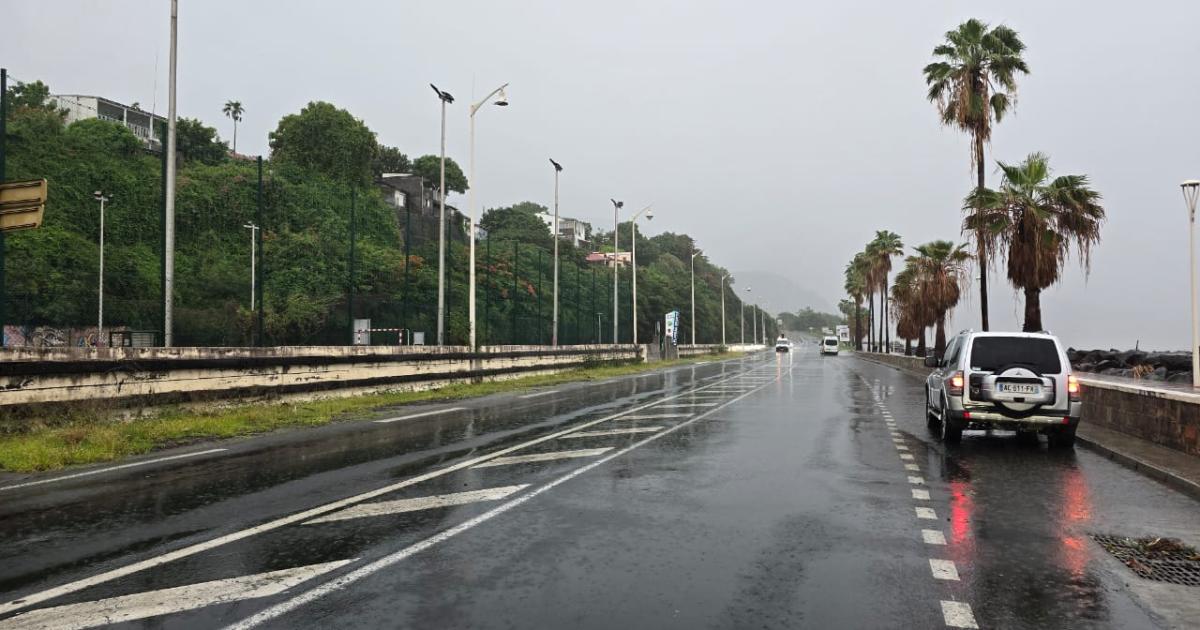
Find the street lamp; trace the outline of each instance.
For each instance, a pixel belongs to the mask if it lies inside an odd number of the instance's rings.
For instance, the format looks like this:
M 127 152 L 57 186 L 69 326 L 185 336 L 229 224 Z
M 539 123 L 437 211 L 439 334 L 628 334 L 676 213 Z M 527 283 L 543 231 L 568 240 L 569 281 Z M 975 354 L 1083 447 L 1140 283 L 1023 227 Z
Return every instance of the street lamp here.
M 723 348 L 726 346 L 726 326 L 725 289 L 726 282 L 731 275 L 727 273 L 722 277 L 721 284 L 721 344 Z
M 623 202 L 611 198 L 614 208 L 614 224 L 613 241 L 614 245 L 613 260 L 613 296 L 612 300 L 613 316 L 613 344 L 615 345 L 619 343 L 618 335 L 619 331 L 618 306 L 618 261 L 619 249 L 618 245 L 619 227 L 618 211 L 623 207 Z
M 101 345 L 103 337 L 103 318 L 104 282 L 104 249 L 105 245 L 104 238 L 105 210 L 105 204 L 110 198 L 101 191 L 98 190 L 94 192 L 94 198 L 99 201 L 100 205 L 99 238 L 99 264 L 98 287 L 98 322 L 96 342 L 97 348 Z
M 1200 387 L 1200 347 L 1197 342 L 1200 338 L 1200 320 L 1197 313 L 1197 298 L 1195 248 L 1195 220 L 1197 201 L 1200 196 L 1200 180 L 1185 180 L 1181 185 L 1182 192 L 1189 211 L 1189 234 L 1191 303 L 1192 325 L 1192 341 L 1191 345 L 1193 384 L 1194 387 Z
M 552 319 L 552 346 L 558 347 L 559 280 L 559 175 L 564 168 L 554 160 L 550 160 L 555 172 L 554 176 L 555 184 L 554 188 L 553 231 L 554 242 L 553 255 L 554 259 L 553 268 L 553 296 Z
M 632 286 L 632 326 L 633 344 L 637 345 L 637 278 L 636 251 L 636 219 L 645 212 L 647 220 L 652 220 L 653 216 L 650 204 L 644 208 L 636 213 L 631 218 L 631 242 Z
M 250 298 L 250 309 L 251 313 L 255 310 L 256 302 L 256 241 L 257 233 L 260 227 L 251 222 L 242 226 L 250 230 L 250 241 L 251 245 L 250 264 L 251 287 Z
M 700 250 L 695 250 L 691 256 L 691 340 L 692 346 L 696 345 L 696 324 L 694 280 L 695 282 L 695 258 L 702 253 Z
M 439 252 L 438 277 L 437 330 L 437 342 L 439 346 L 444 345 L 445 307 L 445 234 L 446 228 L 445 205 L 445 148 L 446 126 L 446 105 L 454 102 L 453 96 L 447 92 L 441 90 L 431 83 L 430 87 L 434 90 L 441 102 L 441 128 L 440 159 L 439 200 Z
M 470 132 L 469 185 L 469 204 L 471 208 L 471 218 L 469 223 L 473 227 L 477 221 L 477 211 L 475 203 L 475 126 L 474 122 L 476 112 L 494 96 L 498 97 L 492 103 L 497 106 L 507 106 L 508 102 L 505 92 L 508 82 L 489 92 L 483 99 L 471 106 L 469 112 Z M 471 228 L 469 238 L 469 339 L 471 351 L 477 350 L 476 339 L 476 275 L 475 230 Z
M 746 304 L 745 301 L 742 301 L 740 311 L 740 339 L 741 345 L 745 345 L 744 327 L 745 311 Z M 747 294 L 751 293 L 751 287 L 747 287 L 746 290 Z

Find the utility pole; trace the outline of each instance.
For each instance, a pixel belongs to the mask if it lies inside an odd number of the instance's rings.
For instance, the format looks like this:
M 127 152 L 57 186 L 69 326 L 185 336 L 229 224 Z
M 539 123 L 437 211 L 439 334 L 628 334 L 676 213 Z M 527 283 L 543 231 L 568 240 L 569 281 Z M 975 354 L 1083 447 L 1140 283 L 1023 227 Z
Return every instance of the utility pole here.
M 731 274 L 725 274 L 722 279 L 721 284 L 721 327 L 721 346 L 726 347 L 726 325 L 725 288 L 725 284 Z
M 446 241 L 445 192 L 445 154 L 446 106 L 448 102 L 453 102 L 453 97 L 448 94 L 442 92 L 435 87 L 441 101 L 441 128 L 439 194 L 439 255 L 438 278 L 437 329 L 437 344 L 443 347 L 445 340 L 445 261 Z
M 351 186 L 351 202 L 349 220 L 349 235 L 350 239 L 349 252 L 349 260 L 347 316 L 347 323 L 350 334 L 350 345 L 354 345 L 355 338 L 354 321 L 355 266 L 356 244 L 356 222 L 355 217 L 356 195 L 356 186 Z
M 250 230 L 250 242 L 251 246 L 250 263 L 251 288 L 250 293 L 250 309 L 253 314 L 257 310 L 255 309 L 256 301 L 256 238 L 259 227 L 253 223 L 247 223 L 242 226 Z
M 613 236 L 614 250 L 612 259 L 613 269 L 613 297 L 612 301 L 613 319 L 613 334 L 612 341 L 613 345 L 617 345 L 620 341 L 618 336 L 619 330 L 618 303 L 619 301 L 618 290 L 619 272 L 618 267 L 619 243 L 619 223 L 618 212 L 623 206 L 623 202 L 615 200 L 611 200 L 614 207 L 614 227 Z
M 554 348 L 559 346 L 559 320 L 558 316 L 559 312 L 559 176 L 564 167 L 551 158 L 550 161 L 555 171 L 554 176 L 554 201 L 552 230 L 553 234 L 553 295 L 551 344 Z
M 104 290 L 104 254 L 105 242 L 104 238 L 105 216 L 105 204 L 109 199 L 102 191 L 98 190 L 94 194 L 94 198 L 99 201 L 100 205 L 99 226 L 99 262 L 98 285 L 98 322 L 96 342 L 96 347 L 101 347 L 103 338 L 103 312 Z
M 176 152 L 177 106 L 176 102 L 177 78 L 178 0 L 171 0 L 170 31 L 169 77 L 167 156 L 167 190 L 166 199 L 164 236 L 165 242 L 164 271 L 164 347 L 173 347 L 173 299 L 174 277 L 175 209 L 176 175 Z
M 167 294 L 165 290 L 166 284 L 166 221 L 167 175 L 168 171 L 167 164 L 166 140 L 168 133 L 168 126 L 164 122 L 160 127 L 160 169 L 161 190 L 160 217 L 159 251 L 160 255 L 160 286 L 160 305 L 159 322 L 165 322 L 166 314 Z M 165 345 L 165 336 L 158 339 L 156 345 Z
M 262 259 L 265 255 L 262 238 L 263 214 L 263 157 L 258 155 L 257 164 L 256 222 L 252 235 L 253 241 L 258 247 L 252 246 L 252 292 L 251 309 L 255 311 L 255 303 L 257 303 L 256 320 L 256 338 L 257 346 L 265 346 L 264 329 L 264 310 L 265 306 L 263 296 L 264 283 L 260 277 L 263 273 L 265 266 Z
M 7 70 L 0 67 L 0 183 L 5 182 L 6 172 L 6 130 L 7 108 Z M 4 329 L 6 318 L 5 251 L 5 233 L 0 230 L 0 347 L 5 346 Z

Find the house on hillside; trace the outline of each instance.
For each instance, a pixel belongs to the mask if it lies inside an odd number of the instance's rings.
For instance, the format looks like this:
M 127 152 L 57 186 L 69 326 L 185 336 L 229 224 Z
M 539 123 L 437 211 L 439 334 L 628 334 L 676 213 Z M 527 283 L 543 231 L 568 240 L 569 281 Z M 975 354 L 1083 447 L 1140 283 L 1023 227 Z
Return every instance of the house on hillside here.
M 592 252 L 586 256 L 585 261 L 591 265 L 603 265 L 609 267 L 615 266 L 626 267 L 631 263 L 632 259 L 631 252 L 625 251 L 621 252 Z
M 590 225 L 584 221 L 559 215 L 559 238 L 570 242 L 576 247 L 580 247 L 584 245 L 590 236 Z M 553 231 L 553 214 L 540 212 L 536 215 Z
M 395 209 L 398 223 L 403 232 L 406 225 L 411 225 L 413 242 L 417 243 L 437 237 L 440 208 L 439 209 L 437 190 L 418 175 L 406 173 L 385 173 L 376 179 L 376 186 L 380 191 L 386 203 Z M 469 219 L 455 207 L 447 203 L 446 208 L 446 219 L 449 226 L 449 238 L 459 242 L 466 242 Z M 477 232 L 477 238 L 481 238 Z
M 159 125 L 166 125 L 166 118 L 146 112 L 135 106 L 129 106 L 99 96 L 62 94 L 51 96 L 66 113 L 65 122 L 69 124 L 79 120 L 97 118 L 121 124 L 131 130 L 143 143 L 147 150 L 161 152 L 164 141 Z

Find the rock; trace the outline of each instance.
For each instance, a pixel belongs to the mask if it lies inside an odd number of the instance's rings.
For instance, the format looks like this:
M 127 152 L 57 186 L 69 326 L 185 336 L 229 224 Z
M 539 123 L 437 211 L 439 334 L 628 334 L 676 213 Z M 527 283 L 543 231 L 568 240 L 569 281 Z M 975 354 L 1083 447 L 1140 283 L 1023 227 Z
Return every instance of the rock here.
M 1118 361 L 1111 359 L 1104 359 L 1095 364 L 1094 371 L 1101 373 L 1106 373 L 1111 370 L 1120 368 L 1121 366 Z
M 1165 381 L 1168 374 L 1167 368 L 1161 366 L 1156 368 L 1153 372 L 1145 376 L 1145 380 L 1152 381 Z
M 1139 365 L 1146 362 L 1147 353 L 1135 350 L 1130 350 L 1124 352 L 1118 353 L 1117 358 L 1121 365 L 1128 367 Z
M 1190 371 L 1186 372 L 1177 372 L 1167 377 L 1166 381 L 1172 383 L 1192 383 L 1192 375 Z

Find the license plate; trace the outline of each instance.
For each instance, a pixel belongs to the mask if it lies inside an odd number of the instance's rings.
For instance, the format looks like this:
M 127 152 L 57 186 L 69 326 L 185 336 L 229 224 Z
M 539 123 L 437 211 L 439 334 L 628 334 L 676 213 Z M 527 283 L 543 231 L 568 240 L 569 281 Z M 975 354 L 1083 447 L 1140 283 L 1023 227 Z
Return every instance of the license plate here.
M 1019 394 L 1036 395 L 1041 393 L 1041 388 L 1039 385 L 1027 384 L 1022 384 L 1002 383 L 997 385 L 998 391 L 1004 393 Z

